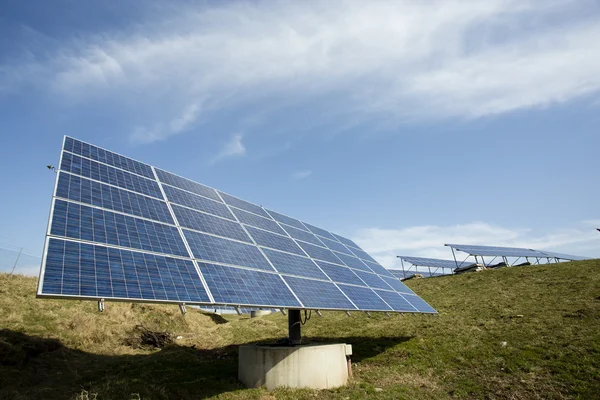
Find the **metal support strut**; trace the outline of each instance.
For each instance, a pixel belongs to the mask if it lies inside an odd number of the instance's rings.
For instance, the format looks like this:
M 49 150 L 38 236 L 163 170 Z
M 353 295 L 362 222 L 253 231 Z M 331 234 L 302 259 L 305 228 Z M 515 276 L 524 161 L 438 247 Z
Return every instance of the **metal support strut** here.
M 301 323 L 300 310 L 296 309 L 289 309 L 288 312 L 288 321 L 289 337 L 288 337 L 290 345 L 297 345 L 301 344 Z
M 98 310 L 99 312 L 103 312 L 105 308 L 104 301 L 104 299 L 100 299 L 98 302 Z

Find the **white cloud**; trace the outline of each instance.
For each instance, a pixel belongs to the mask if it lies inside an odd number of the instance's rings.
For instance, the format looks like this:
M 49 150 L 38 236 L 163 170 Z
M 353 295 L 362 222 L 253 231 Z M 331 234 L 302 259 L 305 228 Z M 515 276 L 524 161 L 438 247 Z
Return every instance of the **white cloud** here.
M 305 179 L 312 175 L 312 171 L 310 170 L 300 170 L 302 171 L 298 171 L 292 174 L 292 177 L 297 180 L 300 180 Z
M 210 161 L 211 165 L 222 160 L 226 158 L 246 155 L 246 149 L 242 141 L 243 135 L 239 133 L 233 135 L 229 141 L 224 145 L 220 152 L 215 155 Z
M 136 123 L 132 139 L 143 142 L 161 140 L 191 129 L 201 117 L 221 110 L 263 101 L 276 113 L 278 108 L 308 99 L 328 101 L 327 113 L 311 116 L 316 120 L 338 114 L 364 120 L 372 117 L 393 123 L 409 118 L 479 117 L 568 101 L 600 90 L 600 40 L 600 19 L 593 14 L 593 1 L 532 1 L 492 0 L 473 2 L 443 0 L 423 2 L 405 1 L 388 2 L 347 0 L 336 2 L 246 2 L 224 3 L 212 8 L 187 6 L 159 7 L 163 15 L 127 31 L 105 32 L 98 36 L 62 41 L 63 45 L 41 61 L 34 56 L 21 64 L 1 65 L 0 92 L 13 93 L 16 85 L 33 83 L 51 90 L 54 98 L 70 102 L 86 101 L 91 98 L 120 105 L 134 115 L 141 115 L 142 123 Z
M 530 229 L 518 228 L 508 228 L 489 224 L 482 222 L 477 222 L 452 226 L 418 226 L 398 229 L 365 228 L 357 231 L 351 236 L 353 240 L 371 254 L 387 268 L 400 268 L 400 261 L 395 257 L 399 255 L 447 259 L 452 259 L 452 251 L 443 244 L 462 244 L 521 247 L 560 252 L 593 257 L 600 256 L 599 250 L 600 238 L 595 232 L 587 227 L 585 221 L 574 228 L 565 228 L 547 233 L 538 233 Z M 466 255 L 462 253 L 457 253 L 457 257 L 464 259 Z

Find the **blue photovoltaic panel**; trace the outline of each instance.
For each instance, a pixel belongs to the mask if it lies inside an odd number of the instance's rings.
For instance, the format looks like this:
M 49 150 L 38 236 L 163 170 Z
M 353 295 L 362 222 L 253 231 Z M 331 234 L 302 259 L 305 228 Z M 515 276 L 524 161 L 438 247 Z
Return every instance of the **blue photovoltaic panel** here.
M 328 280 L 327 278 L 315 264 L 315 263 L 308 258 L 281 252 L 269 249 L 263 249 L 265 254 L 277 271 L 281 273 L 295 275 L 312 278 Z
M 343 254 L 336 254 L 343 262 L 343 263 L 349 267 L 357 269 L 364 271 L 371 272 L 372 270 L 361 261 L 357 258 L 351 256 L 347 256 Z
M 293 227 L 304 230 L 306 231 L 307 229 L 299 220 L 292 218 L 276 212 L 269 210 L 267 210 L 269 214 L 270 214 L 272 218 L 281 223 L 286 224 Z
M 170 173 L 159 169 L 155 169 L 157 175 L 160 182 L 200 195 L 210 198 L 217 201 L 221 202 L 220 198 L 215 190 L 211 188 L 206 186 Z
M 395 292 L 380 290 L 374 290 L 394 311 L 407 312 L 417 312 L 416 308 L 411 305 L 404 297 Z
M 366 285 L 352 270 L 347 267 L 328 263 L 321 261 L 315 261 L 319 266 L 329 277 L 332 281 L 340 283 L 345 283 L 357 285 Z
M 344 254 L 352 256 L 353 255 L 351 251 L 347 249 L 344 245 L 336 241 L 331 240 L 324 238 L 321 239 L 321 240 L 325 246 L 329 248 L 330 250 L 334 250 L 338 252 L 344 253 Z
M 378 296 L 375 293 L 371 288 L 351 286 L 347 285 L 339 285 L 340 288 L 360 310 L 375 311 L 392 311 L 392 309 Z
M 366 285 L 372 288 L 381 289 L 391 290 L 391 288 L 382 278 L 375 274 L 365 272 L 356 270 L 355 273 L 364 281 Z
M 240 199 L 222 192 L 219 192 L 221 196 L 226 203 L 230 205 L 253 213 L 262 216 L 266 218 L 271 219 L 268 213 L 261 208 L 261 207 Z
M 288 226 L 284 226 L 284 228 L 291 237 L 295 239 L 300 240 L 316 245 L 320 246 L 324 246 L 322 242 L 312 233 L 302 230 L 298 229 Z
M 68 153 L 64 153 L 61 166 L 61 170 L 112 185 L 157 198 L 162 199 L 162 195 L 157 182 L 134 174 L 93 161 Z
M 326 309 L 341 309 L 343 310 L 356 309 L 352 304 L 336 286 L 332 282 L 328 282 L 299 278 L 284 276 L 285 280 L 296 295 L 304 305 L 306 307 Z
M 351 248 L 352 254 L 353 252 L 355 256 L 363 260 L 364 260 L 376 263 L 377 261 L 375 260 L 365 252 L 361 250 L 357 249 Z
M 319 260 L 340 264 L 341 262 L 334 254 L 334 253 L 329 250 L 325 248 L 298 241 L 298 244 L 310 257 Z
M 235 218 L 224 203 L 213 200 L 167 185 L 163 185 L 163 189 L 166 195 L 167 199 L 171 202 L 201 211 L 233 220 L 235 220 Z
M 184 229 L 184 234 L 195 258 L 203 260 L 217 262 L 259 269 L 272 271 L 273 269 L 257 247 L 255 246 L 234 241 Z
M 403 294 L 403 297 L 415 307 L 419 312 L 428 313 L 436 313 L 436 311 L 428 304 L 425 301 L 419 297 L 415 295 Z
M 296 244 L 292 239 L 262 230 L 248 226 L 246 228 L 258 245 L 288 252 L 300 255 L 304 255 L 304 253 Z
M 171 302 L 218 306 L 274 307 L 355 310 L 357 306 L 335 285 L 343 285 L 362 310 L 388 310 L 380 297 L 387 296 L 397 304 L 402 302 L 390 294 L 392 289 L 412 293 L 372 259 L 350 240 L 276 212 L 269 212 L 261 207 L 190 180 L 72 138 L 66 138 L 57 179 L 38 292 L 38 296 Z M 391 287 L 378 297 L 374 289 L 387 286 Z
M 336 240 L 336 238 L 329 232 L 325 230 L 306 223 L 303 224 L 312 232 L 320 236 L 334 240 Z
M 380 275 L 386 276 L 392 278 L 394 277 L 390 272 L 379 264 L 366 261 L 363 261 L 372 271 Z
M 251 243 L 252 241 L 241 226 L 235 222 L 175 205 L 172 208 L 179 224 L 184 227 L 216 235 Z
M 59 174 L 56 197 L 59 197 L 129 214 L 167 223 L 173 224 L 174 222 L 165 202 L 87 179 L 61 172 Z
M 271 231 L 283 235 L 287 235 L 279 226 L 274 220 L 264 218 L 256 215 L 252 213 L 241 210 L 240 209 L 232 208 L 233 212 L 240 222 L 249 225 Z
M 356 243 L 349 239 L 342 236 L 335 234 L 331 234 L 336 238 L 342 243 L 348 246 L 350 246 L 357 249 L 361 249 Z
M 398 279 L 403 279 L 408 276 L 413 274 L 415 272 L 407 272 L 400 270 L 389 270 L 392 275 Z
M 219 303 L 237 305 L 248 304 L 246 305 L 269 306 L 298 308 L 300 305 L 283 281 L 279 275 L 256 271 L 210 264 L 204 263 L 200 263 L 200 269 L 214 298 L 215 303 Z
M 150 166 L 148 165 L 120 155 L 116 154 L 86 143 L 79 141 L 69 137 L 65 137 L 64 150 L 80 155 L 84 157 L 110 165 L 118 168 L 144 176 L 149 178 L 154 179 L 154 175 Z
M 384 281 L 396 291 L 400 293 L 403 293 L 414 294 L 411 289 L 410 289 L 403 283 L 398 279 L 396 278 L 381 277 Z
M 155 252 L 183 256 L 188 256 L 184 243 L 176 227 L 119 214 L 112 212 L 60 200 L 56 200 L 53 215 L 51 230 L 52 235 L 61 236 L 93 242 L 103 243 L 130 248 L 139 249 Z
M 127 299 L 162 300 L 208 302 L 209 300 L 191 260 L 185 260 L 82 243 L 50 238 L 48 243 L 45 269 L 42 281 L 42 292 L 48 295 L 57 295 Z

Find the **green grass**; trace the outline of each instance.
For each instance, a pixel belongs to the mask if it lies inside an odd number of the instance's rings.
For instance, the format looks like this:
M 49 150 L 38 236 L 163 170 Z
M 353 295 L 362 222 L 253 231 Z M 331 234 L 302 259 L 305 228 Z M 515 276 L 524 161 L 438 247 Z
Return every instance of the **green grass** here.
M 353 344 L 353 378 L 347 387 L 322 391 L 281 389 L 271 392 L 260 389 L 246 389 L 237 380 L 237 346 L 246 343 L 274 341 L 287 335 L 287 320 L 281 313 L 258 319 L 212 316 L 190 309 L 183 317 L 176 306 L 107 303 L 105 313 L 96 312 L 96 303 L 35 299 L 35 278 L 0 275 L 0 399 L 194 399 L 215 397 L 227 399 L 353 399 L 357 398 L 412 399 L 478 398 L 485 399 L 600 399 L 600 260 L 555 265 L 509 268 L 462 275 L 409 281 L 409 286 L 436 308 L 440 317 L 373 314 L 372 319 L 357 311 L 349 318 L 344 313 L 326 312 L 321 319 L 314 314 L 303 328 L 304 340 L 320 342 L 344 342 Z M 139 323 L 152 330 L 169 331 L 184 338 L 161 350 L 135 349 L 124 344 Z

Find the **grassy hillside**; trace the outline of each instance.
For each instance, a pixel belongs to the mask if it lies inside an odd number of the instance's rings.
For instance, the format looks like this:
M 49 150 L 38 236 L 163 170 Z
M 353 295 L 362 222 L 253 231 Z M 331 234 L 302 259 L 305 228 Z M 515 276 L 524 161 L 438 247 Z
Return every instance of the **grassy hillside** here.
M 554 265 L 512 268 L 462 275 L 410 281 L 408 285 L 440 311 L 439 317 L 427 316 L 373 315 L 372 319 L 361 313 L 353 313 L 351 319 L 342 313 L 324 313 L 323 319 L 314 315 L 302 330 L 307 340 L 352 343 L 354 350 L 354 378 L 348 387 L 327 391 L 310 391 L 245 389 L 237 380 L 237 344 L 278 339 L 286 335 L 287 318 L 279 314 L 259 319 L 211 316 L 190 309 L 183 317 L 176 306 L 107 303 L 105 313 L 96 312 L 96 303 L 34 299 L 36 279 L 19 276 L 0 275 L 0 399 L 157 399 L 178 398 L 305 399 L 335 398 L 430 399 L 462 398 L 529 399 L 600 398 L 600 260 Z M 158 331 L 168 331 L 184 337 L 162 350 L 145 349 L 126 344 L 136 335 L 135 325 Z

